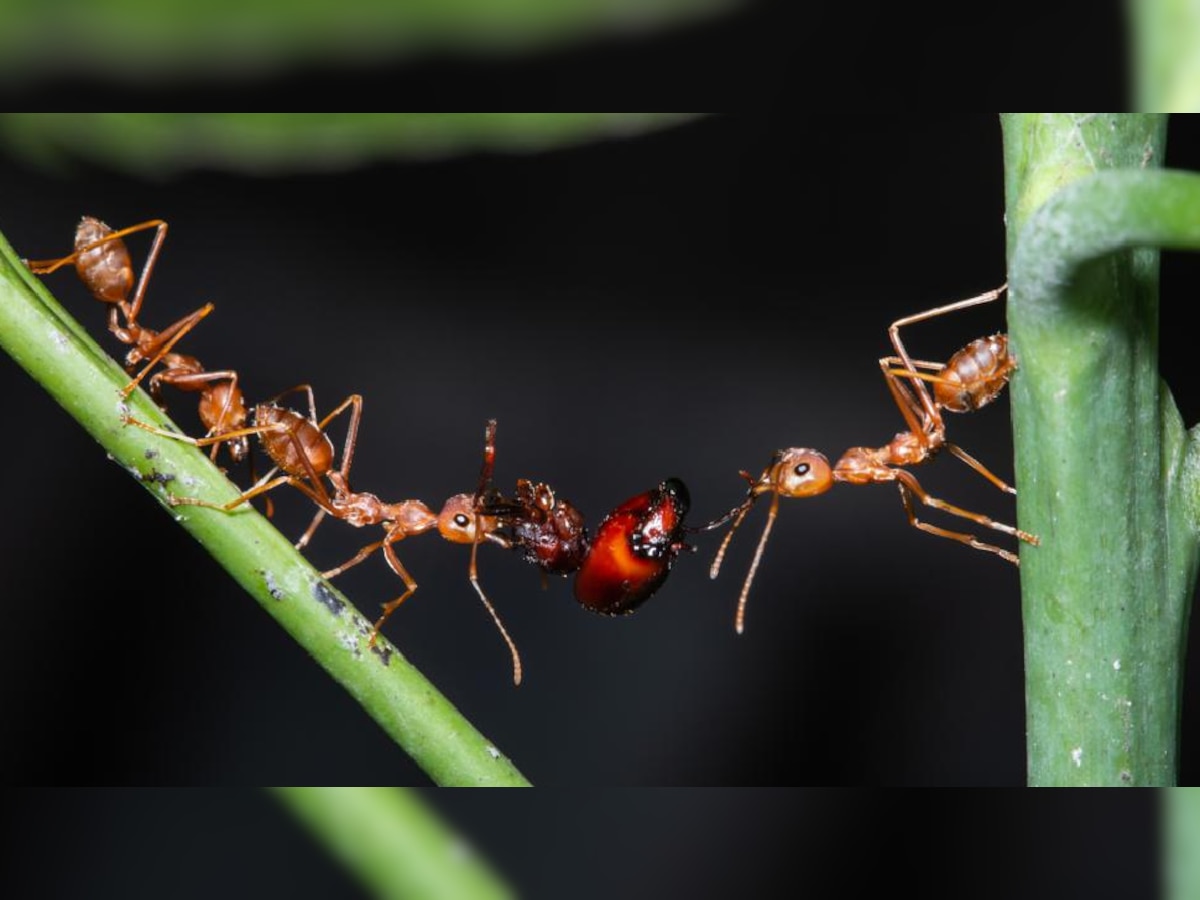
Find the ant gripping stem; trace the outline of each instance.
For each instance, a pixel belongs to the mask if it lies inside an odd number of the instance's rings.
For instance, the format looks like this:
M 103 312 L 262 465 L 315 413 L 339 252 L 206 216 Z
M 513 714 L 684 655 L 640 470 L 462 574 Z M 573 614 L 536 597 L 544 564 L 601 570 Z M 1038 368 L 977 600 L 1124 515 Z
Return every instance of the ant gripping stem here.
M 1000 394 L 1017 365 L 1008 351 L 1007 335 L 997 334 L 971 342 L 943 364 L 912 359 L 900 338 L 900 327 L 999 298 L 1006 286 L 980 295 L 895 321 L 888 330 L 896 355 L 879 359 L 880 369 L 909 430 L 896 435 L 890 443 L 880 448 L 858 447 L 848 449 L 831 469 L 824 455 L 804 447 L 778 451 L 758 479 L 741 472 L 751 485 L 746 499 L 723 517 L 698 530 L 708 530 L 734 520 L 713 561 L 709 576 L 715 579 L 733 534 L 762 493 L 772 493 L 772 505 L 739 599 L 735 628 L 742 633 L 749 589 L 777 514 L 779 496 L 806 497 L 824 493 L 835 483 L 864 484 L 893 482 L 897 485 L 910 526 L 992 553 L 1017 566 L 1020 559 L 1015 553 L 978 540 L 974 535 L 945 529 L 918 520 L 913 500 L 1006 534 L 1035 546 L 1041 542 L 1036 536 L 930 496 L 904 467 L 925 463 L 944 448 L 1003 491 L 1016 491 L 958 446 L 946 440 L 942 411 L 965 412 L 979 409 Z M 933 394 L 925 384 L 934 384 Z
M 148 361 L 122 390 L 122 396 L 127 397 L 156 364 L 168 354 L 175 343 L 212 310 L 210 303 L 158 332 L 145 327 L 138 321 L 150 277 L 157 262 L 168 228 L 166 221 L 156 218 L 117 231 L 95 217 L 83 217 L 76 229 L 74 252 L 57 259 L 26 261 L 26 265 L 34 274 L 47 275 L 68 264 L 73 264 L 80 279 L 95 298 L 109 306 L 109 331 L 121 342 L 131 347 L 125 359 L 124 367 L 132 377 L 140 363 Z M 135 283 L 131 258 L 123 237 L 154 228 L 155 235 L 141 273 Z

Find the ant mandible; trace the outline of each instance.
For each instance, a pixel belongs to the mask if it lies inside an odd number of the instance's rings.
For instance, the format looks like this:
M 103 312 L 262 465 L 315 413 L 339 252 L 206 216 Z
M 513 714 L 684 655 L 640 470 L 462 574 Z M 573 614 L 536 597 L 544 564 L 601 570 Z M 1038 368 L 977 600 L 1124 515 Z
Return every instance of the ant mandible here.
M 1008 350 L 1007 335 L 999 333 L 972 341 L 943 364 L 911 359 L 900 337 L 901 327 L 1000 298 L 1007 285 L 980 295 L 897 320 L 888 329 L 896 355 L 878 360 L 886 383 L 909 429 L 896 435 L 890 443 L 880 448 L 856 447 L 848 449 L 833 467 L 821 452 L 804 447 L 776 451 L 770 463 L 757 478 L 744 471 L 740 473 L 750 485 L 746 499 L 723 517 L 696 530 L 709 530 L 734 520 L 710 567 L 710 578 L 716 578 L 732 536 L 760 496 L 772 494 L 768 516 L 740 594 L 735 621 L 736 632 L 742 633 L 749 590 L 777 515 L 780 496 L 799 498 L 823 494 L 838 482 L 855 485 L 896 482 L 911 526 L 995 554 L 1017 566 L 1020 558 L 1006 549 L 980 541 L 970 534 L 946 529 L 918 520 L 913 504 L 914 497 L 929 506 L 1009 535 L 1035 546 L 1041 542 L 1036 536 L 930 496 L 911 473 L 902 467 L 925 463 L 944 448 L 1007 493 L 1016 491 L 956 444 L 946 440 L 942 410 L 961 413 L 977 410 L 994 400 L 1004 388 L 1018 363 Z M 933 384 L 932 394 L 925 383 Z

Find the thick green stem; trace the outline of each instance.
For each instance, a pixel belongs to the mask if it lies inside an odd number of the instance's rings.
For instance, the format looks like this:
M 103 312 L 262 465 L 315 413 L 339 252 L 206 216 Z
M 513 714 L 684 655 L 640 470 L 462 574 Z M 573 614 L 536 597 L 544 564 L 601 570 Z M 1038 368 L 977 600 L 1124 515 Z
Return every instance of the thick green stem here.
M 1200 175 L 1155 170 L 1163 155 L 1167 124 L 1162 116 L 1006 114 L 1003 118 L 1009 236 L 1009 336 L 1020 367 L 1011 387 L 1021 527 L 1040 536 L 1042 545 L 1022 552 L 1023 615 L 1025 628 L 1028 778 L 1032 785 L 1168 785 L 1176 783 L 1184 639 L 1198 559 L 1195 436 L 1187 436 L 1169 392 L 1158 375 L 1158 248 L 1200 249 Z
M 446 825 L 416 791 L 387 787 L 299 788 L 275 788 L 275 793 L 368 891 L 376 898 L 420 898 L 424 900 L 509 900 L 516 895 L 471 846 L 469 840 Z
M 1182 788 L 1161 794 L 1163 806 L 1162 820 L 1164 837 L 1162 852 L 1166 900 L 1193 900 L 1200 895 L 1200 853 L 1196 852 L 1200 844 L 1200 788 Z
M 341 593 L 328 584 L 266 519 L 248 506 L 233 515 L 199 507 L 169 509 L 172 517 L 188 530 L 264 609 L 326 669 L 438 784 L 523 786 L 528 783 L 518 770 L 382 637 L 371 650 L 366 645 L 372 626 Z M 162 501 L 170 490 L 222 504 L 239 494 L 205 454 L 190 445 L 122 424 L 119 391 L 128 377 L 51 296 L 0 235 L 0 345 L 144 487 Z M 136 390 L 128 401 L 129 412 L 137 419 L 166 428 L 175 428 L 144 391 Z

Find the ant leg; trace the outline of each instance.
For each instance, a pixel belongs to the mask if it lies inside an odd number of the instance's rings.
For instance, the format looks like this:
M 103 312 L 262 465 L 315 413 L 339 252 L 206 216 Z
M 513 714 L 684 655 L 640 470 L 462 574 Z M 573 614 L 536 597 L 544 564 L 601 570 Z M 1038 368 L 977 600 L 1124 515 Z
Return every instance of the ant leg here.
M 997 288 L 979 295 L 898 319 L 889 326 L 889 336 L 894 347 L 908 369 L 914 369 L 914 363 L 908 355 L 899 336 L 900 328 L 956 311 L 996 300 L 1007 290 L 1007 282 Z
M 321 573 L 322 577 L 328 580 L 336 577 L 351 568 L 359 564 L 365 560 L 376 551 L 383 547 L 386 543 L 386 539 L 365 546 L 359 550 L 357 554 L 346 562 L 332 569 Z
M 1005 549 L 979 541 L 972 535 L 952 531 L 928 524 L 917 519 L 912 503 L 912 495 L 903 484 L 898 483 L 899 488 L 907 516 L 910 524 L 918 529 L 937 536 L 946 537 L 963 543 L 973 548 L 994 553 L 1013 564 L 1019 566 L 1020 562 L 1017 555 Z
M 211 446 L 215 447 L 243 436 L 258 435 L 276 430 L 273 426 L 251 427 L 199 438 L 160 428 L 141 421 L 125 413 L 121 418 L 124 425 L 132 425 L 154 434 L 198 447 Z M 260 489 L 260 485 L 267 483 L 278 469 L 275 465 L 256 484 L 233 503 L 224 505 L 214 504 L 197 499 L 172 496 L 168 498 L 170 505 L 196 505 L 228 511 L 287 480 L 289 476 L 283 476 L 270 483 L 271 487 Z M 266 514 L 270 518 L 273 514 L 273 504 L 269 498 L 265 498 Z M 321 499 L 314 496 L 314 502 L 321 503 Z M 251 470 L 253 479 L 253 459 L 251 459 Z M 299 484 L 295 484 L 296 488 L 305 489 Z
M 311 385 L 306 383 L 302 383 L 291 387 L 275 395 L 267 402 L 276 403 L 287 394 L 298 392 L 304 392 L 307 396 L 309 408 L 309 421 L 317 426 L 317 420 L 314 394 Z
M 1020 565 L 1016 555 L 997 547 L 979 541 L 972 535 L 947 530 L 918 521 L 911 500 L 915 495 L 923 504 L 970 520 L 982 525 L 1012 536 L 1034 546 L 1041 544 L 1038 537 L 1006 524 L 997 522 L 984 515 L 965 510 L 929 495 L 909 472 L 901 470 L 893 470 L 904 504 L 911 525 L 927 532 L 960 541 L 978 549 L 996 553 L 1012 563 Z
M 342 464 L 339 471 L 344 481 L 348 481 L 348 475 L 351 465 L 361 419 L 362 405 L 362 395 L 352 394 L 316 425 L 323 432 L 329 422 L 348 408 L 352 409 L 350 423 L 348 427 L 342 457 Z M 326 516 L 326 510 L 322 507 L 317 512 L 304 533 L 294 545 L 296 549 L 301 550 L 308 544 L 316 530 Z
M 130 353 L 137 353 L 133 362 L 134 366 L 142 359 L 149 357 L 149 361 L 144 365 L 140 371 L 121 391 L 122 398 L 127 398 L 154 366 L 164 358 L 181 338 L 193 329 L 198 322 L 214 310 L 214 305 L 210 302 L 199 308 L 162 331 L 149 343 L 144 348 L 140 347 Z
M 905 361 L 897 356 L 890 356 L 879 359 L 879 363 L 885 372 L 885 376 L 890 374 L 901 378 L 916 379 L 931 383 L 951 384 L 953 383 L 939 374 L 946 368 L 946 363 L 934 362 L 922 360 L 911 360 L 912 368 L 906 367 Z
M 940 439 L 944 432 L 944 424 L 937 406 L 933 401 L 923 381 L 918 378 L 907 382 L 888 365 L 889 358 L 882 358 L 878 362 L 890 392 L 908 427 L 909 432 L 917 438 L 924 449 L 928 450 L 933 443 L 930 436 L 937 435 Z
M 415 592 L 418 586 L 416 582 L 403 566 L 392 547 L 392 541 L 386 540 L 382 544 L 389 567 L 405 582 L 406 590 L 400 597 L 387 603 L 383 604 L 383 613 L 373 626 L 371 636 L 368 642 L 368 648 L 373 647 L 378 637 L 380 629 L 393 612 L 409 597 Z
M 244 492 L 238 497 L 226 504 L 217 504 L 197 498 L 170 495 L 167 499 L 169 505 L 173 507 L 184 505 L 198 506 L 222 511 L 228 513 L 258 496 L 286 483 L 303 491 L 307 487 L 289 475 L 282 475 L 270 480 L 262 482 Z
M 167 221 L 159 220 L 150 220 L 145 222 L 120 230 L 111 235 L 107 239 L 121 238 L 138 231 L 151 227 L 155 227 L 156 231 L 151 248 L 147 255 L 142 271 L 135 288 L 129 310 L 126 315 L 128 321 L 135 322 L 141 308 L 147 284 L 166 236 L 168 227 Z
M 294 544 L 295 549 L 302 550 L 306 547 L 318 527 L 324 519 L 327 513 L 325 509 L 320 508 L 314 516 L 306 530 L 298 540 Z
M 948 442 L 943 446 L 953 455 L 974 469 L 1004 492 L 1016 495 L 1017 491 L 989 470 L 981 463 L 956 444 Z
M 226 442 L 244 436 L 259 435 L 279 430 L 274 426 L 253 426 L 213 435 L 207 435 L 202 438 L 197 438 L 178 432 L 160 428 L 132 417 L 128 412 L 123 412 L 120 417 L 123 425 L 132 425 L 148 432 L 199 447 L 205 447 Z

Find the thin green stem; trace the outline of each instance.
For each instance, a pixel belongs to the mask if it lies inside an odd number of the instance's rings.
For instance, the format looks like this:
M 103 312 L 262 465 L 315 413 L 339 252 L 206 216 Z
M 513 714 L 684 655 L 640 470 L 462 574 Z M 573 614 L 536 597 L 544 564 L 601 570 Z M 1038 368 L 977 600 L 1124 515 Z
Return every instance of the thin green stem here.
M 1041 546 L 1021 553 L 1027 687 L 1028 780 L 1031 784 L 1166 785 L 1176 783 L 1184 641 L 1197 564 L 1196 440 L 1188 438 L 1169 391 L 1158 376 L 1158 248 L 1200 250 L 1200 175 L 1156 170 L 1165 143 L 1165 117 L 1008 114 L 1004 120 L 1010 238 L 1008 315 L 1011 345 L 1020 365 L 1012 390 L 1020 526 L 1040 536 Z
M 122 425 L 120 389 L 129 377 L 85 332 L 29 271 L 0 234 L 0 345 L 144 487 L 158 498 L 175 521 L 192 534 L 251 596 L 338 681 L 438 785 L 526 786 L 528 782 L 504 755 L 475 729 L 384 637 L 368 650 L 371 625 L 345 597 L 320 576 L 277 529 L 249 505 L 232 515 L 200 507 L 166 508 L 165 499 L 169 491 L 222 504 L 238 496 L 238 490 L 204 454 L 191 445 Z M 138 420 L 178 431 L 147 394 L 137 389 L 127 401 L 128 411 Z
M 374 897 L 399 900 L 508 900 L 516 895 L 471 846 L 467 838 L 447 826 L 416 791 L 387 787 L 301 788 L 274 788 L 277 798 L 290 809 Z

